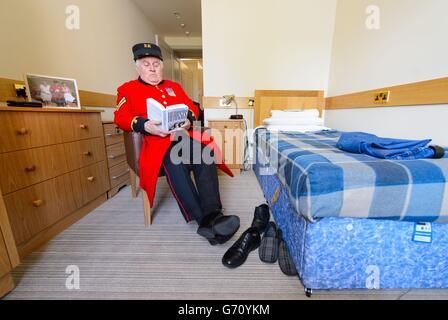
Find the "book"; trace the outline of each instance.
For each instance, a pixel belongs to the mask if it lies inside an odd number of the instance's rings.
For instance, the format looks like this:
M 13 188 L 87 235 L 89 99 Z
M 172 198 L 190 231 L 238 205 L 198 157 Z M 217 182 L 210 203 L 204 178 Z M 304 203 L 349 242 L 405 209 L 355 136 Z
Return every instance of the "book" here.
M 152 120 L 156 120 L 161 122 L 160 127 L 167 131 L 171 131 L 175 130 L 180 127 L 186 122 L 188 114 L 188 106 L 184 104 L 178 104 L 165 107 L 159 102 L 152 98 L 147 98 L 147 111 L 148 119 Z

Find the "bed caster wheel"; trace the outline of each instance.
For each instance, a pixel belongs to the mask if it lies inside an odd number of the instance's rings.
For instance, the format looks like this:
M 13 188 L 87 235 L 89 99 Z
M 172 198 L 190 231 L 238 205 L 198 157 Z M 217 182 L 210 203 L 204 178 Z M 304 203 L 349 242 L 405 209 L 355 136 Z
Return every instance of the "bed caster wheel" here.
M 309 288 L 305 288 L 305 293 L 308 298 L 310 298 L 312 296 L 313 292 L 313 290 Z

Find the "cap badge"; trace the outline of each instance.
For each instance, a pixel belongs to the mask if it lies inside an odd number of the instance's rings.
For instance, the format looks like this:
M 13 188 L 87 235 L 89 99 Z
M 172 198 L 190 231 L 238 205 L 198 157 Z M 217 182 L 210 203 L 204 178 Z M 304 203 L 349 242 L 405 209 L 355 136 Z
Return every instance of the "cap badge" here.
M 144 44 L 144 48 L 151 48 L 151 45 L 149 44 Z

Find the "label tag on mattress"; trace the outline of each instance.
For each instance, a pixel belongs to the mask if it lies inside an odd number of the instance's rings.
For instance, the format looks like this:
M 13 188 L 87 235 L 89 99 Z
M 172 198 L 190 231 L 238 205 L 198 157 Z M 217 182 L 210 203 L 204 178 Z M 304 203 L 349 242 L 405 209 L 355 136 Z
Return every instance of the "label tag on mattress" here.
M 414 228 L 413 239 L 414 242 L 428 243 L 432 243 L 432 228 L 431 223 L 416 223 Z

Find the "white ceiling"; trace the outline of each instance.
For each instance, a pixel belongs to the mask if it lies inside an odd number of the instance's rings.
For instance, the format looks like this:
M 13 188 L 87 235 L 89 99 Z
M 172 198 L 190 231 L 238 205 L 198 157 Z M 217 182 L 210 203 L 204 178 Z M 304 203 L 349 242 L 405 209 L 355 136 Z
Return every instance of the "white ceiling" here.
M 148 18 L 162 37 L 186 37 L 185 31 L 190 31 L 190 37 L 201 37 L 202 33 L 201 24 L 201 0 L 133 0 Z M 178 12 L 182 19 L 176 19 L 174 12 Z M 186 27 L 182 28 L 178 25 L 181 23 L 185 23 Z

